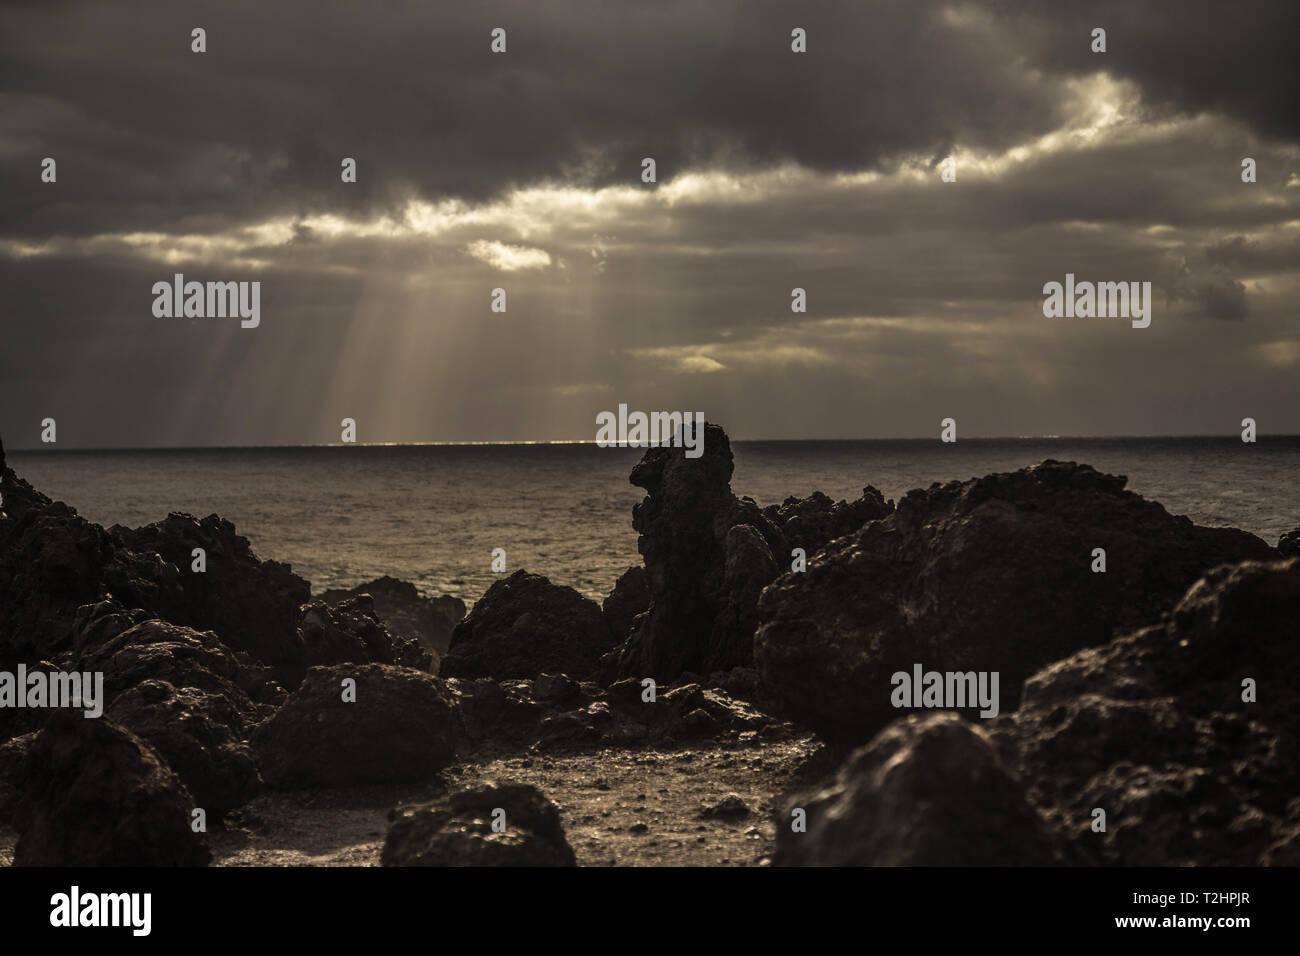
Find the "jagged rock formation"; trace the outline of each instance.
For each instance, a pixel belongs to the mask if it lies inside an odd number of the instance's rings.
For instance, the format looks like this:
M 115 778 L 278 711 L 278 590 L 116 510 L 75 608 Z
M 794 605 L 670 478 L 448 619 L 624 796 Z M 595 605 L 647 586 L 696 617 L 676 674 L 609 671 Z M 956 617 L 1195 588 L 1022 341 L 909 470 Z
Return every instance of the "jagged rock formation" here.
M 464 601 L 449 595 L 433 598 L 421 597 L 414 584 L 386 575 L 353 588 L 325 590 L 317 598 L 329 604 L 337 604 L 362 595 L 370 596 L 375 615 L 395 637 L 416 640 L 439 659 L 447 652 L 453 628 L 467 615 Z
M 246 651 L 264 664 L 293 665 L 300 663 L 300 645 L 295 636 L 299 607 L 310 599 L 310 585 L 280 562 L 258 560 L 245 537 L 238 535 L 232 523 L 213 514 L 201 520 L 175 512 L 163 520 L 134 530 L 115 525 L 110 532 L 126 551 L 145 556 L 156 555 L 180 573 L 167 576 L 180 590 L 161 606 L 152 606 L 142 601 L 139 606 L 150 608 L 159 617 L 202 630 L 214 630 L 232 650 Z M 131 579 L 111 573 L 105 583 L 108 590 L 130 605 Z M 194 548 L 202 548 L 206 554 L 206 572 L 191 571 Z
M 302 646 L 302 661 L 307 667 L 344 663 L 372 663 L 399 664 L 425 670 L 433 670 L 433 652 L 424 649 L 416 637 L 404 638 L 394 636 L 377 616 L 370 595 L 363 594 L 331 605 L 319 600 L 302 606 L 299 613 L 298 633 Z
M 752 665 L 759 593 L 789 564 L 792 547 L 802 547 L 810 555 L 826 544 L 827 536 L 849 530 L 858 522 L 885 516 L 892 509 L 875 489 L 867 488 L 859 502 L 834 504 L 823 494 L 762 510 L 750 498 L 736 499 L 729 486 L 734 464 L 729 441 L 722 427 L 706 423 L 702 456 L 691 460 L 680 447 L 650 447 L 632 472 L 629 480 L 649 493 L 634 509 L 633 524 L 640 535 L 637 545 L 644 560 L 651 602 L 635 633 L 620 648 L 616 661 L 617 672 L 625 676 L 650 677 L 666 682 L 688 672 L 704 674 Z
M 616 641 L 621 643 L 634 631 L 638 617 L 648 609 L 651 598 L 645 567 L 635 566 L 629 568 L 620 576 L 611 592 L 603 601 L 602 610 L 607 628 Z
M 891 707 L 891 675 L 920 664 L 930 671 L 999 671 L 1002 711 L 1015 709 L 1023 680 L 1041 666 L 1161 617 L 1203 573 L 1222 563 L 1276 556 L 1276 552 L 1257 537 L 1238 530 L 1199 527 L 1124 489 L 1125 478 L 1102 474 L 1085 465 L 1047 461 L 1031 468 L 909 492 L 895 512 L 829 544 L 803 574 L 785 573 L 762 594 L 755 657 L 765 685 L 793 718 L 830 737 L 851 742 L 864 742 L 901 712 Z M 1096 548 L 1105 549 L 1106 573 L 1092 573 Z

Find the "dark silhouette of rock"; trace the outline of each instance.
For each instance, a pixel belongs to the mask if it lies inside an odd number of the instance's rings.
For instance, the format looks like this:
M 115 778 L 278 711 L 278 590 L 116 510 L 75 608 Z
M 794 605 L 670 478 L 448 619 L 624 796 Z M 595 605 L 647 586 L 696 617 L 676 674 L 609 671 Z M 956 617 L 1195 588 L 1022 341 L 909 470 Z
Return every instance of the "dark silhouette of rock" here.
M 28 757 L 26 788 L 14 815 L 19 835 L 14 858 L 15 865 L 60 866 L 131 866 L 206 865 L 211 857 L 202 837 L 191 829 L 191 812 L 196 805 L 183 784 L 150 747 L 133 734 L 104 719 L 85 719 L 79 712 L 56 711 L 32 744 Z
M 752 500 L 739 501 L 729 489 L 734 460 L 724 430 L 706 423 L 701 457 L 688 459 L 682 447 L 650 447 L 632 471 L 629 481 L 649 493 L 633 510 L 633 527 L 639 532 L 638 547 L 645 564 L 651 604 L 636 631 L 618 652 L 618 672 L 629 677 L 651 677 L 664 684 L 686 671 L 703 673 L 748 664 L 752 655 L 753 607 L 747 601 L 778 574 L 774 553 L 784 546 L 776 526 L 764 517 Z
M 371 597 L 366 593 L 331 605 L 319 599 L 301 607 L 298 631 L 303 649 L 303 661 L 306 666 L 325 666 L 338 663 L 374 663 L 397 664 L 424 670 L 433 670 L 433 653 L 422 646 L 416 638 L 396 636 L 381 621 L 375 611 Z
M 603 601 L 602 610 L 609 633 L 619 642 L 623 641 L 633 632 L 636 619 L 648 609 L 650 602 L 650 594 L 645 567 L 635 566 L 627 569 L 619 578 L 610 594 Z
M 177 579 L 182 595 L 179 605 L 153 608 L 160 617 L 201 630 L 213 630 L 233 650 L 246 651 L 261 662 L 272 665 L 302 665 L 302 648 L 296 632 L 299 607 L 310 600 L 310 585 L 281 562 L 258 560 L 245 537 L 238 535 L 233 524 L 213 514 L 201 520 L 175 512 L 162 521 L 136 529 L 115 526 L 109 531 L 125 549 L 140 555 L 156 554 L 180 573 Z M 148 603 L 127 600 L 124 588 L 110 576 L 106 582 L 109 590 L 130 605 L 150 607 Z M 200 547 L 206 552 L 206 572 L 192 572 L 192 550 Z
M 1300 771 L 1300 557 L 1281 562 L 1248 562 L 1211 571 L 1189 591 L 1166 621 L 1052 664 L 1027 680 L 1020 710 L 990 723 L 995 738 L 1027 784 L 1029 797 L 1090 862 L 1132 866 L 1253 865 L 1290 859 Z M 1106 811 L 1106 832 L 1092 832 L 1093 809 Z
M 387 575 L 349 589 L 328 589 L 317 596 L 319 600 L 335 604 L 364 595 L 370 596 L 375 614 L 394 636 L 416 640 L 439 658 L 448 651 L 452 630 L 466 615 L 466 605 L 461 599 L 448 595 L 428 599 L 420 595 L 414 584 Z
M 88 629 L 89 621 L 76 619 L 80 609 L 112 601 L 113 613 L 131 615 L 132 611 L 203 630 L 214 629 L 231 648 L 247 651 L 263 663 L 302 668 L 302 649 L 296 630 L 299 605 L 309 598 L 310 587 L 284 564 L 259 561 L 234 526 L 214 515 L 199 521 L 188 515 L 173 514 L 161 522 L 134 530 L 116 526 L 108 531 L 80 517 L 72 507 L 50 500 L 6 468 L 0 470 L 0 493 L 4 502 L 4 518 L 0 520 L 0 664 L 51 657 L 70 648 L 78 633 L 84 645 L 105 639 L 109 635 Z M 205 549 L 206 572 L 192 571 L 193 548 Z M 124 621 L 106 622 L 109 630 L 121 630 Z M 105 607 L 87 613 L 104 617 L 109 610 Z
M 15 663 L 49 657 L 68 647 L 78 606 L 99 600 L 101 577 L 115 554 L 112 540 L 103 529 L 81 518 L 74 509 L 41 494 L 7 468 L 0 468 L 0 497 L 3 501 L 3 515 L 0 519 L 0 664 L 9 669 Z
M 443 677 L 508 679 L 535 677 L 545 672 L 564 673 L 583 680 L 597 672 L 601 656 L 611 649 L 613 641 L 597 604 L 571 588 L 553 584 L 547 578 L 521 570 L 493 584 L 453 632 L 450 649 L 442 661 L 440 673 Z
M 691 460 L 680 447 L 650 447 L 631 473 L 630 483 L 646 489 L 649 495 L 633 509 L 633 524 L 638 532 L 651 602 L 634 633 L 619 650 L 614 667 L 619 675 L 670 681 L 689 671 L 702 674 L 752 665 L 759 593 L 790 565 L 792 548 L 801 547 L 810 555 L 824 545 L 828 535 L 844 533 L 863 521 L 886 515 L 891 508 L 875 489 L 867 488 L 862 499 L 852 504 L 834 503 L 821 493 L 762 510 L 749 498 L 738 499 L 729 488 L 734 463 L 729 441 L 722 427 L 706 423 L 702 456 Z
M 576 858 L 565 837 L 558 808 L 532 785 L 482 781 L 434 803 L 395 809 L 390 815 L 392 823 L 380 857 L 383 866 L 575 866 Z M 494 818 L 503 822 L 501 833 L 493 829 Z
M 161 680 L 177 688 L 192 688 L 223 698 L 230 709 L 249 725 L 266 717 L 265 711 L 253 703 L 240 685 L 242 667 L 236 657 L 212 631 L 204 632 L 158 620 L 148 620 L 129 628 L 82 657 L 80 669 L 104 673 L 106 699 L 111 703 L 122 693 L 147 680 Z
M 1279 539 L 1277 547 L 1278 552 L 1284 557 L 1293 557 L 1300 556 L 1300 526 L 1292 531 L 1284 534 Z
M 244 715 L 224 696 L 186 687 L 175 687 L 163 681 L 150 679 L 139 683 L 117 696 L 105 714 L 111 721 L 131 731 L 154 748 L 190 791 L 196 806 L 204 809 L 211 821 L 245 802 L 256 792 L 260 780 L 246 739 L 251 730 Z
M 1023 679 L 1045 664 L 1161 617 L 1204 572 L 1222 563 L 1277 555 L 1257 537 L 1237 530 L 1202 528 L 1124 489 L 1125 478 L 1101 474 L 1086 465 L 1047 461 L 1028 469 L 909 492 L 895 512 L 829 544 L 804 573 L 785 573 L 763 593 L 754 655 L 765 685 L 794 719 L 832 738 L 859 743 L 901 714 L 891 706 L 891 675 L 920 663 L 927 671 L 998 671 L 1002 711 L 1016 708 Z M 1095 547 L 1106 549 L 1106 573 L 1092 573 Z
M 820 491 L 815 492 L 807 498 L 789 497 L 780 505 L 772 505 L 764 509 L 764 515 L 779 525 L 790 548 L 802 548 L 809 558 L 834 539 L 858 530 L 868 522 L 888 516 L 894 509 L 893 500 L 886 501 L 880 491 L 871 486 L 865 486 L 861 497 L 853 502 L 842 500 L 836 502 Z
M 298 689 L 252 736 L 255 754 L 265 782 L 283 790 L 317 786 L 336 787 L 421 780 L 433 775 L 453 758 L 457 732 L 457 721 L 450 694 L 441 680 L 427 673 L 408 668 L 378 664 L 345 664 L 310 669 Z M 344 702 L 344 679 L 355 680 L 355 702 Z
M 751 815 L 752 811 L 743 799 L 737 794 L 733 792 L 725 796 L 715 804 L 703 808 L 700 813 L 700 817 L 727 820 L 736 820 L 743 819 Z
M 79 655 L 90 654 L 117 636 L 135 626 L 151 619 L 149 612 L 140 608 L 128 608 L 114 596 L 110 595 L 102 600 L 78 607 L 74 616 L 72 650 Z
M 912 715 L 894 723 L 849 757 L 832 784 L 819 792 L 794 799 L 779 822 L 774 864 L 808 866 L 971 866 L 1047 865 L 1062 860 L 1053 832 L 1026 800 L 1023 785 L 1001 759 L 985 731 L 953 714 Z M 795 832 L 791 824 L 796 808 L 806 813 L 806 832 Z
M 17 805 L 26 787 L 28 762 L 32 745 L 38 733 L 32 732 L 8 739 L 0 744 L 0 826 L 11 825 Z

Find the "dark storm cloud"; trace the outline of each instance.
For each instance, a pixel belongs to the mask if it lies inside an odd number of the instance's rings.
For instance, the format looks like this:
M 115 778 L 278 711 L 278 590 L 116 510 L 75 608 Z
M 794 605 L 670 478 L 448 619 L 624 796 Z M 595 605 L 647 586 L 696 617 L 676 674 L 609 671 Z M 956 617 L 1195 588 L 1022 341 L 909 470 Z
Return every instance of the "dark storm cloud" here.
M 819 170 L 860 170 L 908 152 L 941 152 L 954 142 L 1000 149 L 1059 120 L 1054 84 L 1025 77 L 1015 38 L 949 21 L 939 6 L 906 2 L 785 4 L 745 2 L 625 4 L 323 4 L 302 0 L 191 5 L 159 0 L 152 3 L 30 5 L 0 13 L 0 56 L 10 148 L 5 167 L 19 187 L 5 191 L 6 231 L 23 235 L 176 226 L 199 231 L 269 211 L 395 205 L 411 195 L 483 198 L 516 184 L 552 179 L 593 184 L 637 181 L 643 156 L 656 158 L 661 182 L 702 161 L 748 168 L 789 159 Z M 48 154 L 60 160 L 62 204 L 52 207 L 29 172 Z M 355 189 L 339 189 L 339 160 L 356 156 L 361 172 Z M 806 28 L 813 55 L 790 54 L 790 31 Z M 508 53 L 495 57 L 488 49 L 491 28 L 508 29 Z M 191 54 L 189 32 L 196 25 L 207 29 L 208 53 Z
M 1293 142 L 1300 134 L 1300 57 L 1296 57 L 1295 38 L 1300 35 L 1300 4 L 1267 0 L 1150 0 L 1141 3 L 1130 0 L 990 0 L 989 8 L 999 13 L 999 23 L 1020 39 L 1029 61 L 1048 72 L 1083 74 L 1101 68 L 1139 83 L 1152 110 L 1188 113 L 1217 112 L 1247 124 L 1263 135 Z M 1107 52 L 1092 53 L 1089 38 L 1094 27 L 1107 29 Z
M 1300 431 L 1297 396 L 1300 188 L 1296 188 L 1296 58 L 1283 47 L 1297 5 L 759 2 L 438 4 L 158 3 L 11 5 L 0 10 L 0 284 L 7 292 L 0 360 L 0 430 L 15 448 L 35 444 L 40 417 L 57 416 L 61 444 L 86 446 L 337 441 L 340 416 L 358 419 L 363 441 L 585 438 L 599 408 L 700 408 L 744 438 L 933 434 L 939 417 L 962 410 L 962 434 L 1205 431 L 1240 420 L 1239 403 Z M 1085 279 L 1152 280 L 1158 302 L 1151 330 L 1043 319 L 1040 288 L 1070 271 Z M 264 322 L 254 333 L 220 321 L 153 318 L 151 284 L 177 272 L 199 279 L 262 280 Z M 952 149 L 963 157 L 957 184 L 940 184 L 935 164 Z M 509 287 L 509 315 L 487 312 L 489 289 Z M 658 159 L 659 187 L 639 183 L 640 158 Z M 58 186 L 38 182 L 39 160 L 58 159 Z M 360 182 L 339 183 L 341 157 L 358 158 Z M 791 27 L 808 29 L 809 54 L 789 53 Z M 1088 52 L 1091 27 L 1108 29 L 1109 53 Z M 493 57 L 488 32 L 506 27 L 510 52 Z M 191 27 L 207 28 L 209 53 L 189 52 Z M 1242 156 L 1259 160 L 1259 183 L 1240 182 Z M 793 286 L 808 290 L 808 313 L 790 313 Z

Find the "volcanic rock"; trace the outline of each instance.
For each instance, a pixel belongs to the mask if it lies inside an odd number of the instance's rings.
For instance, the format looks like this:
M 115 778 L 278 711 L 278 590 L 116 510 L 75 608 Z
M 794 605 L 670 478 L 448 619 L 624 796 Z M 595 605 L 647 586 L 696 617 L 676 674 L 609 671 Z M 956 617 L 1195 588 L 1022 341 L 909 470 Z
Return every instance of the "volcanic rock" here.
M 245 715 L 225 696 L 187 687 L 175 687 L 163 680 L 144 680 L 118 696 L 105 713 L 109 719 L 140 737 L 158 752 L 189 790 L 197 805 L 214 818 L 248 801 L 260 782 L 246 738 L 250 730 Z
M 338 663 L 394 663 L 419 670 L 433 671 L 433 651 L 424 648 L 415 637 L 402 637 L 393 635 L 374 611 L 374 603 L 368 594 L 360 594 L 332 605 L 317 600 L 302 606 L 299 612 L 298 634 L 303 646 L 303 663 L 309 667 L 320 667 Z
M 767 506 L 764 510 L 764 515 L 779 525 L 790 548 L 801 547 L 810 558 L 832 540 L 858 530 L 868 522 L 888 516 L 894 509 L 893 500 L 886 501 L 880 491 L 871 486 L 865 486 L 861 497 L 853 502 L 835 501 L 818 490 L 807 498 L 789 497 L 780 505 Z
M 564 835 L 558 808 L 532 785 L 485 781 L 455 792 L 440 802 L 396 809 L 390 816 L 393 821 L 382 851 L 382 866 L 576 866 L 575 856 Z M 493 830 L 493 820 L 501 820 L 504 811 L 504 829 L 500 833 Z
M 196 806 L 187 789 L 150 746 L 135 735 L 105 719 L 86 719 L 78 712 L 56 711 L 32 744 L 28 758 L 26 787 L 14 816 L 19 835 L 14 858 L 15 865 L 62 866 L 129 866 L 206 865 L 211 857 L 201 835 L 191 830 L 191 812 Z
M 790 562 L 791 548 L 802 547 L 810 555 L 832 535 L 845 533 L 864 521 L 887 515 L 891 509 L 876 490 L 867 487 L 858 503 L 837 503 L 820 494 L 761 510 L 751 498 L 737 499 L 730 490 L 733 456 L 723 428 L 706 424 L 702 456 L 691 460 L 680 447 L 650 447 L 631 473 L 630 483 L 646 489 L 649 495 L 633 509 L 633 525 L 640 534 L 638 548 L 643 557 L 651 600 L 649 609 L 617 654 L 617 673 L 629 677 L 651 677 L 661 682 L 672 681 L 686 672 L 707 673 L 752 665 L 758 596 Z
M 433 775 L 453 757 L 458 725 L 450 694 L 442 681 L 427 673 L 408 668 L 378 664 L 343 664 L 309 669 L 302 683 L 270 720 L 262 724 L 253 735 L 254 750 L 264 779 L 272 787 L 287 789 L 318 786 L 335 787 L 421 780 Z M 344 679 L 355 680 L 355 702 L 344 702 Z
M 258 560 L 245 537 L 238 535 L 232 523 L 215 515 L 199 520 L 190 515 L 174 513 L 162 521 L 133 530 L 116 525 L 109 531 L 124 548 L 139 555 L 155 554 L 178 570 L 182 596 L 180 605 L 154 608 L 160 617 L 201 630 L 214 630 L 231 649 L 247 652 L 263 663 L 274 665 L 301 665 L 302 648 L 296 632 L 300 605 L 310 601 L 310 585 L 281 562 Z M 201 547 L 206 552 L 206 572 L 192 572 L 192 550 Z M 110 576 L 106 585 L 129 605 L 151 607 L 128 599 Z
M 7 669 L 19 661 L 31 661 L 51 656 L 68 647 L 77 608 L 100 598 L 100 581 L 106 567 L 113 559 L 113 542 L 104 530 L 80 517 L 73 508 L 42 495 L 8 469 L 0 466 L 0 499 L 4 504 L 0 523 L 0 665 Z
M 369 595 L 373 602 L 374 613 L 394 636 L 416 640 L 439 658 L 447 652 L 454 627 L 466 616 L 466 604 L 458 598 L 448 595 L 435 598 L 425 598 L 419 594 L 414 584 L 387 575 L 347 590 L 337 589 L 326 590 L 319 595 L 319 599 L 334 605 L 362 595 Z
M 561 672 L 582 680 L 596 673 L 601 656 L 610 650 L 613 641 L 597 604 L 571 588 L 552 584 L 547 578 L 521 570 L 493 584 L 453 632 L 450 648 L 438 672 L 444 677 L 508 679 L 535 677 L 545 672 Z
M 1221 563 L 1274 556 L 1276 552 L 1257 537 L 1234 529 L 1202 528 L 1124 489 L 1125 478 L 1101 474 L 1089 466 L 1050 460 L 1023 470 L 909 492 L 894 513 L 830 543 L 804 573 L 784 573 L 762 595 L 754 655 L 765 685 L 795 719 L 833 739 L 862 742 L 900 713 L 891 706 L 891 675 L 920 663 L 926 670 L 999 672 L 1002 711 L 1015 709 L 1022 680 L 1041 666 L 1160 618 L 1201 574 Z M 1095 547 L 1106 550 L 1106 573 L 1092 573 Z
M 647 575 L 644 567 L 634 566 L 627 569 L 618 579 L 613 590 L 603 601 L 602 610 L 609 632 L 618 641 L 623 641 L 633 632 L 636 619 L 649 608 L 650 594 Z
M 28 762 L 32 745 L 38 733 L 32 732 L 9 739 L 0 744 L 0 826 L 7 826 L 11 824 L 16 807 L 26 787 Z
M 805 866 L 966 866 L 1048 865 L 1062 860 L 1053 832 L 1026 800 L 1023 785 L 1003 762 L 985 730 L 953 714 L 912 715 L 891 725 L 848 758 L 832 784 L 821 791 L 794 800 L 778 823 L 774 864 Z M 796 832 L 791 825 L 797 808 L 806 813 L 806 832 Z
M 990 723 L 995 737 L 1028 786 L 1029 797 L 1091 862 L 1135 866 L 1231 865 L 1252 866 L 1286 859 L 1296 820 L 1295 794 L 1300 793 L 1300 649 L 1296 623 L 1300 618 L 1300 557 L 1281 562 L 1247 562 L 1211 571 L 1191 588 L 1167 620 L 1048 666 L 1027 680 L 1020 710 Z M 1106 832 L 1092 831 L 1094 809 L 1106 811 Z

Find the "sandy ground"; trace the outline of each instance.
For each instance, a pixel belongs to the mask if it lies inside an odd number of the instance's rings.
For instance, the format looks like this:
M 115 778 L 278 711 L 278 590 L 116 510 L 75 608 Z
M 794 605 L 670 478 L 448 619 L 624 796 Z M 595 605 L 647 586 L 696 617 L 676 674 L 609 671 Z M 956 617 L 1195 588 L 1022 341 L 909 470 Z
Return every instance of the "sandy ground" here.
M 778 796 L 789 788 L 812 778 L 822 762 L 819 746 L 809 736 L 784 740 L 751 740 L 735 744 L 517 755 L 449 768 L 438 780 L 419 786 L 264 793 L 233 814 L 227 829 L 208 833 L 216 866 L 378 866 L 390 810 L 397 804 L 432 799 L 450 787 L 484 778 L 534 784 L 559 806 L 566 834 L 580 865 L 678 865 L 741 866 L 766 864 L 774 845 Z M 742 799 L 749 811 L 732 817 L 705 816 L 702 812 L 733 792 Z M 0 865 L 11 864 L 15 832 L 0 828 Z

